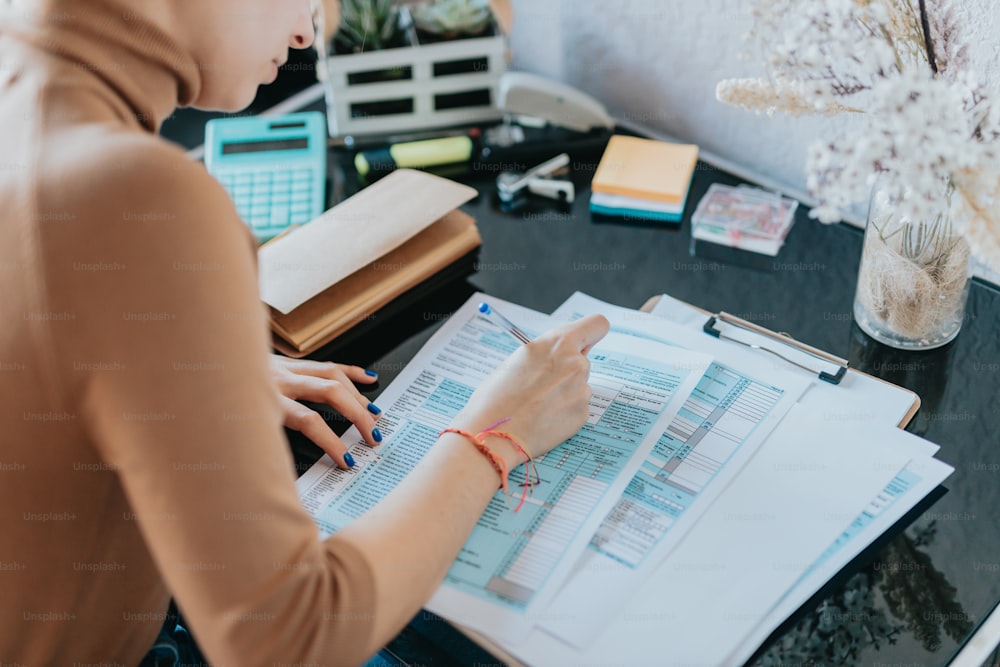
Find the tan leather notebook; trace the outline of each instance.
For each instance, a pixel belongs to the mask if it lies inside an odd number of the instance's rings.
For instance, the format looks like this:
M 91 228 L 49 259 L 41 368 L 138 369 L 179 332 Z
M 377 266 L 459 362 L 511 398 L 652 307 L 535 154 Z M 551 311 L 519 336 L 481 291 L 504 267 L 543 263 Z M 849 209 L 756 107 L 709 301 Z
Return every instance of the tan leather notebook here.
M 421 171 L 399 170 L 335 207 L 307 225 L 259 248 L 259 276 L 262 299 L 269 307 L 275 348 L 291 357 L 304 357 L 363 321 L 397 297 L 477 248 L 482 243 L 474 219 L 456 208 L 477 195 L 474 189 Z

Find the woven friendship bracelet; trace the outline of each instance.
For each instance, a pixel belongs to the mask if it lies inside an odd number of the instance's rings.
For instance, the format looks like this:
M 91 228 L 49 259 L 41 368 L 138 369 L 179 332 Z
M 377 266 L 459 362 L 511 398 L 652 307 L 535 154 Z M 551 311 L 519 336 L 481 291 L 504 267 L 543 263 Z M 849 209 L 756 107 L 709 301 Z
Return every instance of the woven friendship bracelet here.
M 525 481 L 521 483 L 522 493 L 520 501 L 514 512 L 520 511 L 533 486 L 541 482 L 540 477 L 533 459 L 519 441 L 509 433 L 494 430 L 496 426 L 507 422 L 511 418 L 505 418 L 476 434 L 460 429 L 449 428 L 440 432 L 439 436 L 445 433 L 453 433 L 461 435 L 471 441 L 476 448 L 488 458 L 501 477 L 501 483 L 500 488 L 504 490 L 506 497 L 510 497 L 508 478 L 509 472 L 503 459 L 492 452 L 485 443 L 485 438 L 490 436 L 502 438 L 513 444 L 521 456 L 526 466 Z
M 504 460 L 490 450 L 480 436 L 462 429 L 449 428 L 443 430 L 439 433 L 439 437 L 446 433 L 452 433 L 460 435 L 472 442 L 477 449 L 490 461 L 494 468 L 500 476 L 501 480 L 500 487 L 509 498 L 508 476 L 508 472 L 506 464 Z
M 526 450 L 515 437 L 508 433 L 494 430 L 485 430 L 477 434 L 484 439 L 489 436 L 499 437 L 512 443 L 521 455 L 525 465 L 525 481 L 521 483 L 522 489 L 522 493 L 520 501 L 515 510 L 515 512 L 520 510 L 526 500 L 527 495 L 531 493 L 534 486 L 541 483 L 540 477 L 533 459 Z

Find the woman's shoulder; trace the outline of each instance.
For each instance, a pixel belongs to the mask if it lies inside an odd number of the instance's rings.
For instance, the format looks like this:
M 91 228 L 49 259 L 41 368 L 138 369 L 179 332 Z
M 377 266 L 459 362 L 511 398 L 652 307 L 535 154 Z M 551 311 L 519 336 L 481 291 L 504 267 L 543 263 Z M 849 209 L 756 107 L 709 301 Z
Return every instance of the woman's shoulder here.
M 83 125 L 62 130 L 57 137 L 49 137 L 38 161 L 40 175 L 35 200 L 42 218 L 71 220 L 102 233 L 126 233 L 141 228 L 147 238 L 178 239 L 195 234 L 207 242 L 206 232 L 213 231 L 231 240 L 233 235 L 249 237 L 229 196 L 201 163 L 192 159 L 179 147 L 157 136 L 106 125 Z
M 51 194 L 57 197 L 60 192 L 83 198 L 96 194 L 114 194 L 123 199 L 161 199 L 185 192 L 189 197 L 224 195 L 224 191 L 199 162 L 193 160 L 179 147 L 155 135 L 123 128 L 112 124 L 93 123 L 67 127 L 46 137 L 37 163 L 43 187 L 55 189 Z

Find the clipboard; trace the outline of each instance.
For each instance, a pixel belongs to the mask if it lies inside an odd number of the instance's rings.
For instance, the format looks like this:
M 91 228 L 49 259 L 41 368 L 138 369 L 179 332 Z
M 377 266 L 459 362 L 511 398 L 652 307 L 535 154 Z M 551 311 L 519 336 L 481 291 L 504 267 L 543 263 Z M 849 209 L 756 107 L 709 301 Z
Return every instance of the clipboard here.
M 737 337 L 727 335 L 722 327 L 727 325 L 761 337 L 767 341 L 768 347 L 759 346 L 761 350 L 794 365 L 817 374 L 818 378 L 832 385 L 838 385 L 849 372 L 871 381 L 875 381 L 894 388 L 910 396 L 912 403 L 899 423 L 898 428 L 905 428 L 917 413 L 921 404 L 921 399 L 917 394 L 905 388 L 851 367 L 848 361 L 824 351 L 796 340 L 785 332 L 775 332 L 724 312 L 713 313 L 678 299 L 680 303 L 705 315 L 707 319 L 702 329 L 709 335 L 729 340 L 750 347 L 757 347 Z M 809 367 L 790 359 L 789 350 L 814 360 L 818 365 Z M 648 299 L 639 310 L 650 314 L 664 295 L 657 295 Z
M 725 339 L 732 339 L 726 334 L 725 327 L 732 326 L 763 337 L 771 348 L 764 352 L 786 360 L 785 348 L 804 354 L 807 358 L 820 362 L 819 366 L 806 368 L 810 373 L 814 373 L 830 391 L 838 390 L 842 381 L 848 385 L 852 375 L 867 382 L 876 382 L 891 388 L 909 399 L 909 407 L 898 423 L 898 428 L 904 428 L 916 414 L 921 404 L 919 396 L 914 392 L 849 366 L 849 361 L 796 340 L 787 334 L 775 332 L 737 317 L 723 313 L 712 313 L 704 309 L 681 300 L 676 301 L 706 317 L 702 328 L 706 334 Z M 439 619 L 448 627 L 464 636 L 497 659 L 512 667 L 527 667 L 525 663 L 514 656 L 490 638 L 470 629 Z M 650 314 L 664 295 L 657 295 L 648 299 L 639 310 Z M 788 362 L 795 366 L 804 367 L 794 362 Z M 746 345 L 741 339 L 734 342 Z M 824 373 L 830 377 L 823 377 Z

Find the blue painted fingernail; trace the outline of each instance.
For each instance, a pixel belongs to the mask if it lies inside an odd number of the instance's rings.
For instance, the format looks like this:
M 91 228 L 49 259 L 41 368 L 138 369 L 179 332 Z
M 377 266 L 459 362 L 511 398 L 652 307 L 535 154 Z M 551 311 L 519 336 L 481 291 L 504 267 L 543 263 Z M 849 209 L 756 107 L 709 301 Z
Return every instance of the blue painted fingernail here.
M 381 414 L 382 410 L 373 403 L 370 402 L 367 407 L 369 412 L 375 415 Z
M 355 466 L 355 462 L 353 457 L 349 452 L 344 454 L 344 460 L 346 464 L 349 468 L 353 468 Z
M 374 428 L 376 429 L 373 429 L 372 434 L 373 439 L 377 442 L 381 442 L 383 438 L 382 434 L 378 428 Z
M 366 376 L 367 375 L 371 377 L 378 377 L 378 373 L 374 371 L 365 369 Z

